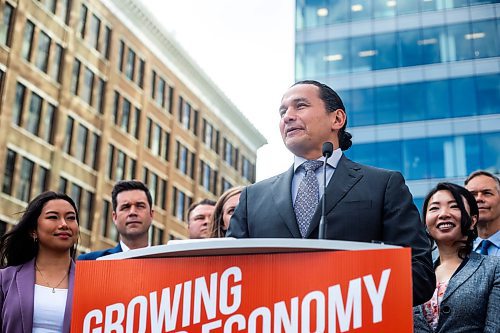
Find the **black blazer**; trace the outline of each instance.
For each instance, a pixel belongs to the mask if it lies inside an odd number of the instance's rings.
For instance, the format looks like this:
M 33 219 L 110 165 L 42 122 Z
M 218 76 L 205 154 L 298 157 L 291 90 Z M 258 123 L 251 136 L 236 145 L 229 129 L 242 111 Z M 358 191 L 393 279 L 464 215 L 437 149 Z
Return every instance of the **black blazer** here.
M 413 300 L 414 305 L 420 304 L 431 298 L 435 285 L 435 277 L 430 252 L 430 244 L 408 188 L 399 172 L 380 169 L 363 165 L 353 162 L 343 155 L 327 187 L 326 220 L 326 239 L 368 242 L 375 241 L 412 248 Z M 228 232 L 226 236 L 240 238 L 301 238 L 292 203 L 291 185 L 294 171 L 292 166 L 287 172 L 247 187 L 242 192 L 239 203 L 232 218 Z M 321 213 L 321 205 L 318 205 L 306 236 L 313 239 L 318 237 L 318 229 Z
M 116 253 L 118 253 L 122 252 L 121 244 L 119 243 L 113 248 L 111 248 L 103 250 L 86 253 L 79 256 L 78 256 L 77 260 L 96 260 L 97 258 Z

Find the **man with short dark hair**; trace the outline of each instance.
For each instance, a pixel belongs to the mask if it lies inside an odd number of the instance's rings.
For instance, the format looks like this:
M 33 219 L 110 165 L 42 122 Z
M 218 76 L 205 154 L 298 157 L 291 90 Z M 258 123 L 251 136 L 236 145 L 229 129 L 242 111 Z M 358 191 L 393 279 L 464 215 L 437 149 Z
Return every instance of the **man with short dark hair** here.
M 320 198 L 323 194 L 323 169 L 325 159 L 322 155 L 322 145 L 326 142 L 333 143 L 334 150 L 326 165 L 327 193 L 326 210 L 326 239 L 367 242 L 380 242 L 412 248 L 413 304 L 418 305 L 430 299 L 435 289 L 435 277 L 430 254 L 430 244 L 408 188 L 399 172 L 380 169 L 355 163 L 341 153 L 352 145 L 351 136 L 346 130 L 347 117 L 342 100 L 329 86 L 316 81 L 300 81 L 289 88 L 282 98 L 279 113 L 281 118 L 279 127 L 284 144 L 294 155 L 294 165 L 285 173 L 246 187 L 241 194 L 240 201 L 232 217 L 227 236 L 239 238 L 318 238 L 321 211 Z
M 104 250 L 87 253 L 79 256 L 77 260 L 93 260 L 103 256 L 115 253 L 124 252 L 133 249 L 143 248 L 148 246 L 148 232 L 153 219 L 152 197 L 146 185 L 139 181 L 133 180 L 123 180 L 116 183 L 112 191 L 112 208 L 113 206 L 112 218 L 120 237 L 120 241 L 116 247 Z
M 478 236 L 474 243 L 474 251 L 486 255 L 491 255 L 500 256 L 500 179 L 488 171 L 476 171 L 469 175 L 465 181 L 465 187 L 475 196 L 479 209 L 479 218 L 477 224 Z
M 204 199 L 195 203 L 194 203 L 188 208 L 187 215 L 189 238 L 192 239 L 197 239 L 206 238 L 210 237 L 210 224 L 213 213 L 215 209 L 215 201 L 208 199 Z

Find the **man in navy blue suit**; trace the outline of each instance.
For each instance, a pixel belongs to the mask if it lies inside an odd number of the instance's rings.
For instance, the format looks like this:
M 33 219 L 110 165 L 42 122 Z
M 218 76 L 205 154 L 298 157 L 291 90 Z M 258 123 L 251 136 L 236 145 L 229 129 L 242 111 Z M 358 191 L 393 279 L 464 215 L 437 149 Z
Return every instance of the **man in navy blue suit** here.
M 120 236 L 120 242 L 113 248 L 83 254 L 78 257 L 78 260 L 94 260 L 100 257 L 116 253 L 128 251 L 130 249 L 144 248 L 148 246 L 148 231 L 153 220 L 152 197 L 146 185 L 139 181 L 133 180 L 123 180 L 116 183 L 112 191 L 112 204 L 113 208 L 112 217 L 115 225 Z
M 430 244 L 411 194 L 399 172 L 375 168 L 351 161 L 342 153 L 352 145 L 351 136 L 346 130 L 347 117 L 344 105 L 337 93 L 326 85 L 316 81 L 301 81 L 293 85 L 283 96 L 279 110 L 281 135 L 285 145 L 294 155 L 294 163 L 289 170 L 279 175 L 246 187 L 242 192 L 239 203 L 232 217 L 227 236 L 238 238 L 317 238 L 321 213 L 320 198 L 323 194 L 323 166 L 325 159 L 322 155 L 323 142 L 332 142 L 334 150 L 326 165 L 326 239 L 365 242 L 380 242 L 412 248 L 413 298 L 414 306 L 430 299 L 435 288 L 435 277 L 430 254 Z

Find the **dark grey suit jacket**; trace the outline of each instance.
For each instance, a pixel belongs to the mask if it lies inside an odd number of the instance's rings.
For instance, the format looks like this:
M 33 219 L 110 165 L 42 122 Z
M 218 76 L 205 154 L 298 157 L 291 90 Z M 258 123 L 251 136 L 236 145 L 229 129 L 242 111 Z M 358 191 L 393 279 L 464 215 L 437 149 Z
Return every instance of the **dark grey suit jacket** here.
M 121 244 L 119 242 L 114 248 L 104 249 L 106 250 L 95 251 L 87 253 L 82 254 L 78 256 L 77 260 L 95 260 L 98 258 L 108 255 L 122 252 Z
M 423 314 L 423 305 L 414 308 L 414 321 L 415 333 L 431 332 L 458 332 L 468 333 L 481 332 L 496 333 L 500 332 L 500 257 L 490 256 L 485 256 L 472 252 L 468 261 L 450 280 L 440 305 L 440 311 L 437 329 L 433 331 L 427 322 Z
M 326 239 L 368 242 L 375 241 L 412 248 L 413 300 L 415 306 L 431 298 L 435 285 L 435 278 L 430 253 L 430 244 L 409 191 L 401 174 L 397 172 L 375 168 L 354 163 L 343 155 L 327 187 L 326 220 Z M 294 171 L 292 166 L 287 172 L 247 187 L 242 192 L 239 204 L 231 220 L 227 236 L 239 238 L 301 238 L 293 208 L 291 186 Z M 307 233 L 307 238 L 317 238 L 319 222 L 321 214 L 321 205 L 318 205 Z

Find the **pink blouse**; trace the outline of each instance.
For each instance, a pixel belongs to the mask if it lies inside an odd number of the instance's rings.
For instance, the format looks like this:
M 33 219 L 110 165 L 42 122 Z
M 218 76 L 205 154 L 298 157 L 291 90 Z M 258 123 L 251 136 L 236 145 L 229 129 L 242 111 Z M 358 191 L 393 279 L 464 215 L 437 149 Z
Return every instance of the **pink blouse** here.
M 425 303 L 424 302 L 423 309 L 424 317 L 432 328 L 434 330 L 436 330 L 439 318 L 439 314 L 440 306 L 442 299 L 444 295 L 449 282 L 449 280 L 442 282 L 437 282 L 435 291 L 431 299 Z

